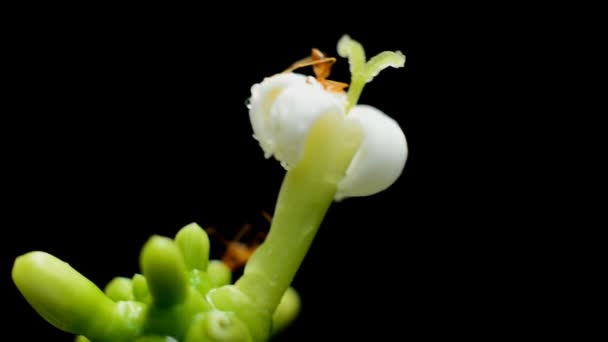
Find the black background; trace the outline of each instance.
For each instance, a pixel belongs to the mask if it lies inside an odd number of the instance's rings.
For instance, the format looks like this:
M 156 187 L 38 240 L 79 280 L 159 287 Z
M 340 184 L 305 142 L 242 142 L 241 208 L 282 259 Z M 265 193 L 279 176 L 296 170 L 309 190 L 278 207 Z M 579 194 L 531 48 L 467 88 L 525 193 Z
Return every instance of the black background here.
M 64 260 L 102 287 L 115 276 L 131 276 L 139 270 L 137 253 L 151 234 L 173 236 L 180 227 L 191 222 L 210 225 L 230 236 L 244 223 L 259 219 L 260 210 L 272 211 L 284 172 L 275 160 L 266 160 L 252 136 L 245 103 L 252 85 L 290 65 L 316 47 L 334 56 L 337 41 L 345 32 L 363 44 L 370 56 L 385 50 L 401 50 L 407 57 L 405 69 L 385 69 L 364 91 L 360 102 L 377 106 L 401 123 L 411 152 L 403 175 L 391 189 L 371 197 L 350 199 L 332 206 L 293 284 L 303 297 L 303 311 L 297 323 L 280 338 L 290 340 L 323 337 L 350 338 L 368 334 L 379 340 L 395 335 L 407 340 L 430 340 L 436 337 L 501 337 L 532 323 L 510 313 L 530 286 L 537 268 L 522 262 L 530 246 L 522 226 L 515 223 L 515 213 L 530 208 L 505 194 L 517 191 L 518 164 L 507 163 L 500 137 L 510 134 L 510 121 L 519 119 L 506 102 L 494 103 L 498 87 L 489 81 L 504 72 L 490 43 L 496 35 L 478 36 L 486 24 L 453 18 L 449 8 L 434 9 L 406 6 L 401 12 L 390 8 L 378 14 L 361 10 L 356 14 L 327 12 L 321 5 L 261 14 L 234 5 L 239 14 L 208 9 L 135 9 L 68 9 L 60 15 L 47 15 L 44 9 L 22 11 L 7 31 L 4 51 L 7 89 L 2 121 L 3 221 L 1 269 L 2 302 L 12 324 L 5 328 L 25 341 L 41 335 L 48 340 L 69 341 L 72 337 L 51 327 L 30 308 L 9 279 L 14 257 L 32 250 L 44 250 Z M 348 63 L 339 58 L 332 75 L 335 80 L 348 82 Z M 213 256 L 221 254 L 221 245 L 214 245 Z

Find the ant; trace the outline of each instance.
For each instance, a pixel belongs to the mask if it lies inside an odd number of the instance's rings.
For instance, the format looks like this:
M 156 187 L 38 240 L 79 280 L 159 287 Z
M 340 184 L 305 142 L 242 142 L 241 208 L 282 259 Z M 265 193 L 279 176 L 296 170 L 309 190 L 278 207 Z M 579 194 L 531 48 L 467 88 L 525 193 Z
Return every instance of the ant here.
M 222 262 L 229 267 L 232 272 L 244 266 L 257 247 L 262 243 L 264 238 L 267 233 L 265 232 L 259 232 L 255 237 L 253 243 L 249 245 L 241 242 L 241 239 L 251 230 L 252 226 L 251 224 L 245 224 L 238 232 L 232 240 L 228 241 L 212 227 L 206 229 L 208 234 L 216 236 L 225 246 L 225 251 L 221 258 Z M 262 211 L 262 215 L 269 224 L 272 220 L 271 215 L 264 211 Z
M 332 57 L 328 57 L 318 49 L 312 48 L 311 56 L 300 60 L 291 65 L 284 73 L 290 72 L 297 69 L 308 66 L 312 66 L 317 80 L 327 91 L 340 93 L 345 91 L 344 90 L 349 84 L 330 80 L 326 79 L 330 74 L 332 66 L 336 62 L 336 58 Z

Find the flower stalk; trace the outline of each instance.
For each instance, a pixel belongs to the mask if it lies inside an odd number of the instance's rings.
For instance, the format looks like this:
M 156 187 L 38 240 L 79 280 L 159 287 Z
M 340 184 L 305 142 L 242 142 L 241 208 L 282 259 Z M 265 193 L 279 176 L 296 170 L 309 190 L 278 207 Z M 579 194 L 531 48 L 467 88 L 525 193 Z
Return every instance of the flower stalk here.
M 246 265 L 243 276 L 236 282 L 236 286 L 268 311 L 274 311 L 284 293 L 292 281 L 335 195 L 338 183 L 343 177 L 362 139 L 359 127 L 352 122 L 341 120 L 340 116 L 328 114 L 319 119 L 314 125 L 310 132 L 305 146 L 303 159 L 287 172 L 280 191 L 270 230 L 265 241 L 254 253 Z

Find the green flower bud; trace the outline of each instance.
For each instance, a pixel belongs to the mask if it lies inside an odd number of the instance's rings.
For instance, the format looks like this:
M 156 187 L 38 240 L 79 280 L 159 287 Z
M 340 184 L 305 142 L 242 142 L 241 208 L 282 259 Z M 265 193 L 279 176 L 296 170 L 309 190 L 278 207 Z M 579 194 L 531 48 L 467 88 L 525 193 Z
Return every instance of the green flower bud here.
M 246 324 L 254 341 L 266 341 L 270 335 L 271 323 L 271 313 L 267 311 L 260 305 L 254 301 L 235 286 L 231 285 L 227 285 L 214 290 L 210 291 L 207 297 L 211 304 L 216 308 L 222 311 L 229 312 L 234 312 L 241 321 Z
M 135 274 L 132 280 L 132 284 L 134 299 L 139 302 L 148 304 L 151 300 L 151 298 L 146 279 L 143 275 L 139 274 Z
M 230 269 L 226 264 L 219 260 L 210 260 L 207 271 L 212 287 L 218 287 L 232 283 L 232 273 Z
M 189 283 L 187 270 L 181 253 L 176 244 L 169 238 L 157 236 L 152 236 L 144 246 L 141 253 L 140 261 L 142 271 L 147 281 L 154 305 L 160 308 L 167 308 L 182 303 L 185 299 L 188 292 L 188 287 Z
M 31 252 L 17 258 L 14 264 L 12 272 L 13 280 L 26 299 L 43 318 L 56 327 L 64 331 L 82 335 L 98 342 L 112 341 L 117 342 L 130 341 L 139 334 L 142 326 L 142 305 L 126 301 L 115 303 L 108 297 L 94 284 L 63 261 L 49 254 L 42 252 Z
M 42 317 L 56 327 L 64 331 L 79 334 L 86 334 L 92 329 L 94 324 L 100 320 L 107 319 L 115 304 L 93 283 L 74 269 L 70 265 L 51 255 L 43 252 L 31 252 L 17 258 L 13 266 L 12 277 L 14 282 L 25 298 Z
M 146 320 L 144 333 L 163 336 L 172 336 L 181 341 L 184 337 L 189 328 L 192 319 L 199 313 L 208 311 L 212 309 L 211 305 L 206 301 L 202 295 L 192 288 L 188 288 L 188 293 L 185 299 L 182 303 L 168 307 L 157 307 L 153 302 L 146 313 Z
M 123 301 L 134 300 L 132 281 L 131 279 L 122 277 L 115 277 L 111 282 L 106 285 L 104 291 L 109 298 L 116 302 L 119 301 Z
M 207 272 L 203 272 L 197 269 L 193 269 L 190 273 L 190 278 L 191 286 L 199 292 L 203 296 L 207 294 L 211 289 L 215 287 L 212 283 L 210 278 Z
M 214 310 L 209 312 L 203 313 L 196 316 L 185 338 L 185 342 L 249 342 L 253 341 L 248 329 L 246 325 L 232 312 L 223 312 Z
M 272 320 L 273 320 L 272 333 L 276 334 L 282 331 L 287 327 L 292 324 L 297 317 L 300 311 L 301 305 L 301 300 L 299 295 L 293 287 L 289 287 L 283 296 L 276 310 L 273 315 Z
M 195 222 L 184 227 L 176 234 L 175 241 L 183 256 L 186 266 L 190 270 L 197 269 L 202 271 L 206 271 L 208 265 L 210 244 L 208 236 L 204 230 L 199 226 Z

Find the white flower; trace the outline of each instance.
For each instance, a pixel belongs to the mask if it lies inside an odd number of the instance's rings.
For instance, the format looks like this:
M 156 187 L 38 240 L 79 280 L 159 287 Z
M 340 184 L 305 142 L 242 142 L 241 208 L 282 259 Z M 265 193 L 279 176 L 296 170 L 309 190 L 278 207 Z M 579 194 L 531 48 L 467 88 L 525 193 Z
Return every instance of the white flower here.
M 265 154 L 265 158 L 270 158 L 274 153 L 276 145 L 270 127 L 271 120 L 270 116 L 272 104 L 274 104 L 277 97 L 280 93 L 290 85 L 298 83 L 305 82 L 306 76 L 292 73 L 285 73 L 266 78 L 263 82 L 253 85 L 251 89 L 251 96 L 248 103 L 250 120 L 254 133 L 254 137 L 260 144 Z
M 340 200 L 347 197 L 372 195 L 384 190 L 394 183 L 403 170 L 407 157 L 407 145 L 405 137 L 399 125 L 391 118 L 374 107 L 363 105 L 354 106 L 347 115 L 345 94 L 326 91 L 315 78 L 293 73 L 285 73 L 266 78 L 263 82 L 252 86 L 251 93 L 249 114 L 255 138 L 259 141 L 267 159 L 273 156 L 287 169 L 295 165 L 302 157 L 304 142 L 313 123 L 324 114 L 331 113 L 343 116 L 345 120 L 354 120 L 362 127 L 363 140 L 348 169 L 345 176 L 338 184 L 335 199 Z
M 405 136 L 397 122 L 381 111 L 369 105 L 355 105 L 345 118 L 358 121 L 363 131 L 363 141 L 347 170 L 346 175 L 338 185 L 336 200 L 348 197 L 372 195 L 384 190 L 393 184 L 401 174 L 405 165 L 408 154 L 408 148 Z

